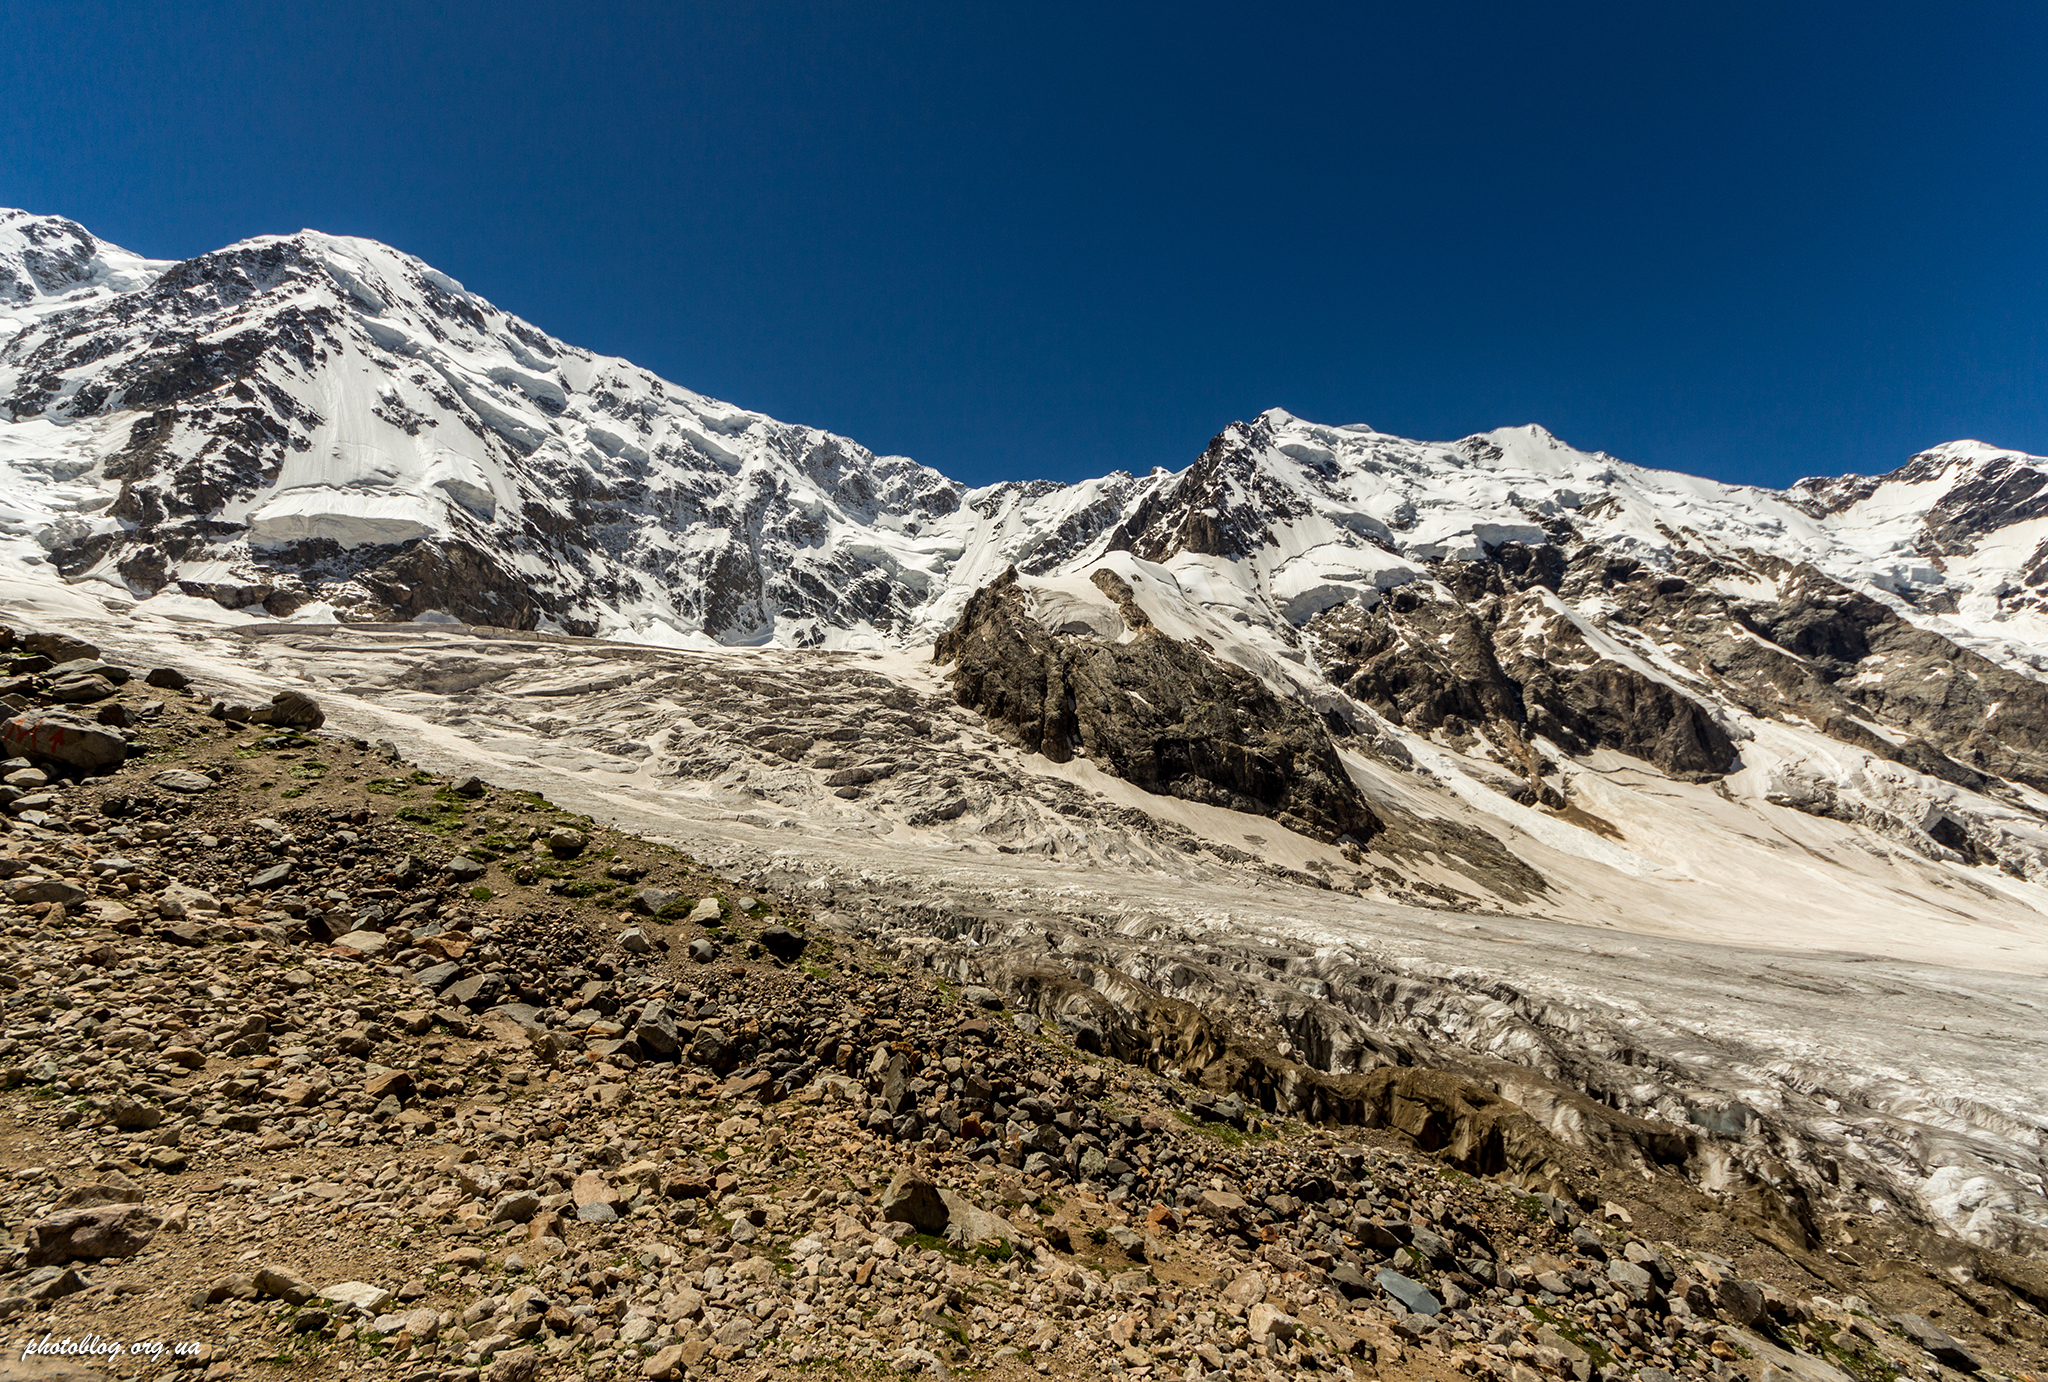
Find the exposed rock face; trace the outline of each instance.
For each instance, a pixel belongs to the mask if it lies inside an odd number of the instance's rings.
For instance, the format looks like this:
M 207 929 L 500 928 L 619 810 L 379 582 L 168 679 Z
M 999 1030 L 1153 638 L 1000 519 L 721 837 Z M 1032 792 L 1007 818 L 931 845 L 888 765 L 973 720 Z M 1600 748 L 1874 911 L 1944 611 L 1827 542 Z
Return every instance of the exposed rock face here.
M 1026 749 L 1064 763 L 1079 754 L 1148 791 L 1274 817 L 1285 825 L 1322 838 L 1371 839 L 1381 824 L 1350 781 L 1322 723 L 1306 707 L 1276 695 L 1253 676 L 1158 632 L 1114 573 L 1098 571 L 1095 580 L 1120 606 L 1137 636 L 1125 644 L 1047 630 L 1026 612 L 1014 570 L 976 594 L 956 627 L 936 642 L 935 660 L 956 665 L 951 678 L 962 703 L 1011 730 Z

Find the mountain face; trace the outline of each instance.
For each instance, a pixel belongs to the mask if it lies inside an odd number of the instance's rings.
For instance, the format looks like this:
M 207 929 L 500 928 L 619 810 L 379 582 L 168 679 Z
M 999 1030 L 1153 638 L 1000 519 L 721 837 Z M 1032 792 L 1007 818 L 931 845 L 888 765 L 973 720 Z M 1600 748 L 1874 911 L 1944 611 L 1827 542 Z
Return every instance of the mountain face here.
M 1271 412 L 1227 426 L 1185 471 L 966 488 L 915 462 L 724 404 L 547 336 L 417 260 L 372 242 L 313 234 L 260 238 L 176 264 L 140 259 L 60 219 L 0 211 L 0 568 L 19 585 L 97 594 L 141 628 L 297 626 L 412 621 L 537 631 L 506 650 L 323 682 L 324 646 L 296 664 L 325 697 L 388 695 L 468 741 L 518 727 L 523 745 L 570 743 L 592 763 L 744 813 L 764 802 L 860 838 L 1058 861 L 1214 887 L 1214 870 L 1383 901 L 1761 947 L 1939 946 L 1942 964 L 1997 968 L 2007 944 L 2038 945 L 2048 885 L 2048 461 L 1967 441 L 1929 449 L 1886 475 L 1815 479 L 1775 492 L 1642 469 L 1523 427 L 1433 444 Z M 2048 1245 L 2039 1161 L 2048 1125 L 1894 1073 L 1890 1058 L 1867 1062 L 1900 1112 L 1865 1124 L 1831 1093 L 1800 1117 L 1857 1152 L 1939 1142 L 1940 1160 L 1898 1152 L 1896 1173 L 1933 1219 L 1981 1242 Z M 1793 1094 L 1743 1066 L 1695 1110 L 1630 1056 L 1600 1099 L 1669 1121 L 1788 1107 L 1840 1073 L 1799 1066 Z M 1486 1055 L 1566 1075 L 1582 1054 L 1502 1035 Z M 532 647 L 604 663 L 602 676 L 526 682 Z M 1389 1031 L 1407 1021 L 1392 976 L 1366 1007 Z M 1820 1158 L 1797 1178 L 1814 1196 L 1849 1195 Z M 685 658 L 621 644 L 784 651 Z M 1568 994 L 1544 1018 L 1577 1032 Z M 1018 931 L 1037 964 L 1045 935 Z M 930 644 L 936 667 L 899 655 Z
M 372 242 L 313 234 L 259 238 L 177 264 L 141 259 L 55 217 L 0 214 L 0 520 L 15 555 L 154 608 L 232 619 L 449 620 L 680 645 L 879 646 L 941 641 L 965 702 L 994 716 L 1034 753 L 1089 756 L 1150 790 L 1231 802 L 1326 838 L 1368 839 L 1385 821 L 1333 768 L 1340 750 L 1402 772 L 1437 750 L 1518 805 L 1567 812 L 1569 765 L 1614 754 L 1668 776 L 1861 826 L 1924 857 L 2036 880 L 2048 873 L 2048 610 L 2048 478 L 2039 459 L 1963 441 L 1929 450 L 1886 476 L 1808 480 L 1780 493 L 1645 470 L 1523 427 L 1437 444 L 1306 422 L 1277 410 L 1226 428 L 1185 472 L 967 489 L 916 463 L 720 403 L 547 336 L 417 260 Z
M 1982 864 L 2028 880 L 2048 872 L 2048 686 L 2048 478 L 2039 459 L 1963 441 L 1924 452 L 1887 476 L 1808 480 L 1780 493 L 1645 470 L 1520 427 L 1436 445 L 1303 421 L 1278 410 L 1226 428 L 1185 472 L 966 489 L 927 467 L 696 395 L 632 365 L 559 342 L 417 260 L 372 242 L 314 234 L 259 238 L 177 264 L 144 260 L 55 217 L 0 212 L 0 517 L 11 551 L 154 608 L 298 621 L 443 619 L 680 645 L 873 646 L 931 641 L 968 617 L 942 654 L 978 649 L 961 694 L 1050 756 L 1120 745 L 1108 768 L 1154 790 L 1218 794 L 1328 837 L 1370 837 L 1380 818 L 1329 772 L 1339 745 L 1402 768 L 1433 744 L 1521 803 L 1564 810 L 1563 763 L 1613 753 L 1689 783 L 1732 781 L 1761 800 L 1860 824 L 1931 859 Z M 1177 711 L 1191 691 L 1240 704 L 1239 719 L 1277 726 L 1267 702 L 1305 708 L 1277 745 Z M 1092 720 L 1091 696 L 1160 718 L 1135 741 Z M 1025 608 L 1059 609 L 1061 622 L 1023 633 Z M 1005 598 L 969 599 L 1011 571 Z M 1092 573 L 1142 596 L 1120 601 Z

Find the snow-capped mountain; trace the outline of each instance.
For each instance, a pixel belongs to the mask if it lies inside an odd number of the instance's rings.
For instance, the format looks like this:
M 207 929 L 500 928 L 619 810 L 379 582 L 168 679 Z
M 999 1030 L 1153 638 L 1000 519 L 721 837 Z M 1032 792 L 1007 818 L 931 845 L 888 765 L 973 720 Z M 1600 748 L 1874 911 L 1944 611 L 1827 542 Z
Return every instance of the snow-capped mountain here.
M 1226 428 L 1185 472 L 965 488 L 928 467 L 691 393 L 638 367 L 557 341 L 417 260 L 377 243 L 311 233 L 254 239 L 174 265 L 104 245 L 72 222 L 10 211 L 0 218 L 0 547 L 139 608 L 229 620 L 453 620 L 671 644 L 919 645 L 953 629 L 972 597 L 1014 566 L 1023 603 L 1075 638 L 1170 636 L 1400 756 L 1450 751 L 1510 796 L 1562 803 L 1557 764 L 1615 752 L 1682 779 L 1739 782 L 1756 797 L 1863 823 L 1931 857 L 1988 863 L 2025 878 L 2048 874 L 2048 688 L 2034 674 L 2048 656 L 2048 482 L 2039 459 L 1966 441 L 1932 449 L 1884 477 L 1807 480 L 1781 493 L 1643 469 L 1524 426 L 1437 444 L 1306 422 L 1277 409 Z

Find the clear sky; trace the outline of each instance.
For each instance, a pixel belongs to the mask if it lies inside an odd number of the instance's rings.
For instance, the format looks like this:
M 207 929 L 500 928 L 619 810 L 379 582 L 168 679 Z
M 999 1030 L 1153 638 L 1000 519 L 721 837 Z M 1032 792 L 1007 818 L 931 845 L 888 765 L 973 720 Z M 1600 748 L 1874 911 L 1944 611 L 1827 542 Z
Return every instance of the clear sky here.
M 1757 483 L 1897 465 L 1916 448 L 1963 436 L 2048 452 L 2044 227 L 2048 227 L 2048 7 L 2035 3 L 1226 5 L 782 3 L 78 4 L 12 5 L 0 54 L 0 204 L 66 215 L 134 251 L 172 258 L 302 226 L 387 240 L 568 341 L 625 356 L 696 390 L 917 458 L 968 482 L 1186 465 L 1221 426 L 1269 407 L 1436 440 L 1524 421 L 1633 461 Z

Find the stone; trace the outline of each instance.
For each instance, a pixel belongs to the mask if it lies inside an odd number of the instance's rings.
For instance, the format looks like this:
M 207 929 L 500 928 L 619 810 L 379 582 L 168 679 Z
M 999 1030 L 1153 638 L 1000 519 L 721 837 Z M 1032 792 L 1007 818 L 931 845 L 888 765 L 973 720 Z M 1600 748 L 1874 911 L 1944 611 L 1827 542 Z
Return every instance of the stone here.
M 509 1192 L 500 1198 L 493 1207 L 490 1221 L 494 1223 L 509 1222 L 526 1224 L 540 1208 L 540 1197 L 531 1190 Z
M 1891 1322 L 1903 1334 L 1921 1347 L 1938 1362 L 1965 1373 L 1976 1373 L 1982 1369 L 1981 1361 L 1953 1337 L 1918 1314 L 1905 1313 L 1893 1316 Z
M 96 657 L 79 657 L 55 663 L 49 671 L 50 678 L 54 680 L 72 677 L 91 676 L 100 678 L 118 687 L 127 683 L 132 677 L 132 672 L 127 668 L 106 662 Z
M 1269 1304 L 1262 1302 L 1251 1307 L 1247 1317 L 1247 1328 L 1254 1343 L 1270 1347 L 1292 1340 L 1299 1329 L 1299 1321 Z
M 962 999 L 970 1005 L 990 1011 L 1000 1011 L 1006 1004 L 1001 995 L 990 989 L 979 986 L 968 986 L 962 990 Z
M 488 866 L 476 860 L 463 855 L 458 855 L 449 861 L 444 870 L 452 881 L 461 884 L 473 883 L 484 876 Z
M 1015 1228 L 1006 1218 L 981 1208 L 954 1191 L 940 1190 L 940 1195 L 947 1211 L 945 1235 L 949 1243 L 957 1249 L 968 1249 L 985 1245 L 1013 1246 L 1016 1238 Z
M 493 1006 L 507 989 L 507 982 L 504 976 L 495 972 L 484 972 L 456 982 L 444 990 L 441 996 L 446 1002 L 480 1010 Z
M 414 982 L 428 990 L 438 992 L 456 981 L 463 973 L 462 966 L 452 961 L 446 961 L 417 971 L 413 975 Z
M 14 717 L 0 724 L 0 751 L 44 762 L 53 762 L 89 771 L 118 767 L 126 758 L 127 742 L 117 731 L 60 711 L 32 711 Z
M 158 909 L 161 915 L 172 918 L 181 918 L 194 913 L 219 913 L 223 906 L 214 895 L 182 881 L 175 881 L 163 887 L 158 898 Z
M 24 1235 L 28 1243 L 27 1262 L 30 1266 L 58 1265 L 72 1261 L 130 1257 L 146 1246 L 162 1224 L 162 1215 L 147 1206 L 132 1203 L 88 1207 L 57 1212 L 27 1225 Z
M 414 1077 L 408 1072 L 400 1070 L 389 1070 L 374 1074 L 367 1078 L 362 1086 L 364 1094 L 371 1099 L 380 1101 L 388 1096 L 403 1102 L 412 1098 L 415 1090 Z
M 473 800 L 483 797 L 488 790 L 487 784 L 479 777 L 471 775 L 462 778 L 453 784 L 450 790 L 457 796 Z
M 151 779 L 152 785 L 164 790 L 185 794 L 198 794 L 213 790 L 218 784 L 212 779 L 201 773 L 186 769 L 170 769 L 157 774 Z
M 63 879 L 31 876 L 9 880 L 0 888 L 9 902 L 21 905 L 36 903 L 53 903 L 70 904 L 84 901 L 88 895 L 84 889 Z
M 141 1191 L 133 1185 L 94 1183 L 69 1188 L 59 1197 L 53 1208 L 58 1211 L 108 1204 L 136 1204 L 142 1201 Z
M 684 1359 L 685 1350 L 683 1344 L 671 1344 L 649 1357 L 642 1366 L 642 1374 L 645 1378 L 660 1380 L 677 1378 L 683 1375 L 686 1365 Z
M 657 917 L 679 900 L 680 894 L 671 890 L 652 887 L 639 889 L 633 896 L 630 903 L 631 909 L 645 916 Z
M 256 711 L 249 715 L 250 722 L 280 727 L 314 729 L 323 725 L 325 718 L 323 710 L 311 696 L 296 690 L 286 690 L 275 693 L 269 706 Z
M 106 1117 L 114 1126 L 127 1131 L 147 1130 L 160 1126 L 164 1120 L 164 1113 L 161 1108 L 141 1102 L 123 1093 L 114 1097 L 107 1102 Z
M 933 1181 L 899 1169 L 877 1203 L 877 1209 L 884 1220 L 910 1224 L 919 1232 L 937 1236 L 944 1233 L 948 1225 L 949 1207 Z
M 1438 1298 L 1419 1282 L 1391 1269 L 1383 1269 L 1377 1272 L 1375 1279 L 1381 1289 L 1412 1313 L 1427 1316 L 1436 1316 L 1443 1308 Z
M 1767 1319 L 1767 1304 L 1763 1288 L 1756 1283 L 1724 1275 L 1715 1283 L 1714 1294 L 1716 1308 L 1732 1322 L 1746 1328 L 1756 1328 Z
M 564 827 L 557 827 L 550 831 L 546 838 L 546 845 L 549 851 L 559 858 L 574 857 L 581 854 L 588 846 L 588 836 L 582 831 Z
M 253 1275 L 253 1286 L 258 1293 L 284 1300 L 291 1305 L 302 1305 L 313 1296 L 313 1286 L 292 1269 L 278 1264 L 266 1264 Z
M 105 678 L 95 675 L 76 675 L 62 677 L 52 680 L 45 689 L 44 694 L 47 699 L 63 704 L 88 704 L 106 699 L 116 693 L 117 687 Z
M 258 891 L 267 891 L 281 885 L 291 877 L 294 866 L 289 862 L 283 862 L 265 869 L 252 876 L 249 881 L 249 888 Z
M 144 677 L 145 684 L 149 687 L 172 690 L 182 690 L 190 684 L 190 678 L 176 669 L 165 667 L 151 669 Z
M 484 1375 L 486 1382 L 533 1382 L 540 1374 L 541 1361 L 538 1355 L 529 1350 L 520 1350 L 500 1355 Z
M 679 1036 L 674 1015 L 661 1000 L 656 1000 L 645 1007 L 635 1023 L 633 1035 L 642 1048 L 659 1056 L 672 1056 L 677 1053 Z
M 800 956 L 808 944 L 808 938 L 802 934 L 782 926 L 765 928 L 758 937 L 763 948 L 780 960 L 791 961 Z
M 716 944 L 707 938 L 700 937 L 689 944 L 688 951 L 689 958 L 696 964 L 709 964 L 719 957 L 719 949 Z
M 353 951 L 366 958 L 381 956 L 389 947 L 389 938 L 382 933 L 371 930 L 357 930 L 337 938 L 333 943 L 336 947 Z
M 715 896 L 707 896 L 699 900 L 686 918 L 687 923 L 702 926 L 713 926 L 719 924 L 722 918 L 722 906 L 719 898 Z
M 54 631 L 33 631 L 24 634 L 19 641 L 19 647 L 27 653 L 46 657 L 55 664 L 80 659 L 93 659 L 101 656 L 99 647 L 67 634 Z
M 635 927 L 622 932 L 619 938 L 620 947 L 630 953 L 640 955 L 651 953 L 656 947 L 641 928 Z
M 346 1281 L 321 1288 L 317 1294 L 319 1299 L 343 1307 L 363 1316 L 373 1316 L 393 1300 L 393 1295 L 389 1290 L 359 1281 Z
M 1647 1307 L 1653 1304 L 1658 1294 L 1652 1274 L 1647 1268 L 1622 1258 L 1611 1258 L 1607 1265 L 1607 1277 L 1629 1296 L 1633 1304 Z

